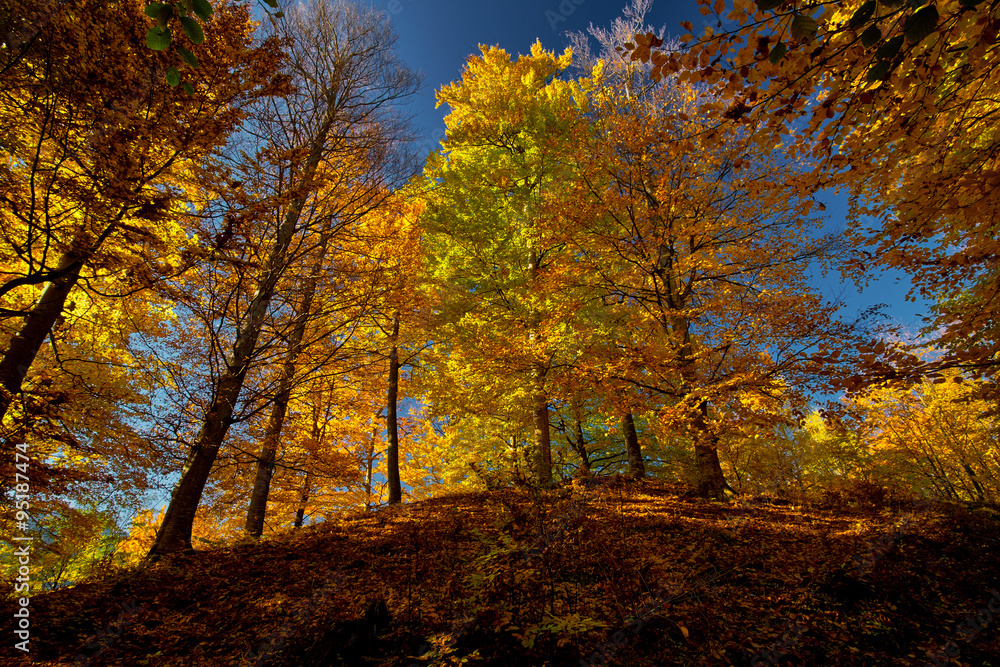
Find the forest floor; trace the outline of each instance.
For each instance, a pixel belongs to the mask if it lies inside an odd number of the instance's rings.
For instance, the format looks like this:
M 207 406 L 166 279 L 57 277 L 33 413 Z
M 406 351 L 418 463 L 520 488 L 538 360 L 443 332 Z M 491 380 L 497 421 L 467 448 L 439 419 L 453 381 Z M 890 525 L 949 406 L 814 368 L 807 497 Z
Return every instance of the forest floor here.
M 552 491 L 508 490 L 443 497 L 353 516 L 232 548 L 178 556 L 32 598 L 30 655 L 13 650 L 10 632 L 0 652 L 0 663 L 58 665 L 454 665 L 937 665 L 1000 665 L 1000 520 L 995 510 L 969 510 L 941 505 L 899 505 L 892 508 L 805 508 L 748 502 L 716 503 L 699 500 L 680 485 L 649 481 L 587 489 L 565 488 Z M 4 614 L 11 619 L 13 604 L 7 600 Z

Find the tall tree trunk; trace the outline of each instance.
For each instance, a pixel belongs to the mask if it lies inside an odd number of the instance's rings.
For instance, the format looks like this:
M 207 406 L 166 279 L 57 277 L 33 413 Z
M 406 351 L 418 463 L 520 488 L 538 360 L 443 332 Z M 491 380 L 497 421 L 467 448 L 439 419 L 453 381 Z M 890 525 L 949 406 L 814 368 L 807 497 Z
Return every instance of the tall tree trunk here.
M 548 402 L 544 387 L 544 382 L 546 370 L 544 365 L 538 361 L 535 365 L 532 396 L 533 400 L 533 427 L 536 483 L 541 486 L 549 486 L 552 480 L 550 430 Z
M 301 528 L 303 524 L 305 510 L 309 499 L 311 480 L 312 475 L 311 471 L 307 470 L 304 482 L 300 492 L 299 505 L 297 509 L 294 524 L 294 528 Z
M 629 473 L 632 477 L 637 479 L 645 477 L 645 468 L 640 445 L 634 423 L 634 419 L 631 410 L 627 410 L 622 418 L 622 425 L 625 439 L 628 461 Z
M 302 342 L 310 315 L 320 272 L 322 269 L 327 243 L 324 239 L 311 275 L 307 281 L 289 338 L 285 361 L 282 367 L 278 390 L 265 430 L 257 464 L 257 469 L 245 524 L 245 532 L 256 539 L 262 535 L 265 520 L 266 510 L 278 446 L 293 386 L 297 360 L 302 350 Z
M 534 464 L 535 480 L 538 485 L 543 487 L 551 485 L 551 453 L 550 430 L 547 395 L 545 389 L 546 364 L 539 359 L 533 362 L 533 376 L 531 380 L 533 416 Z M 538 278 L 538 257 L 533 245 L 529 251 L 528 268 L 530 281 L 533 288 Z M 534 349 L 538 341 L 538 333 L 540 314 L 537 310 L 532 310 L 530 317 L 530 341 Z M 539 355 L 539 351 L 532 349 L 534 354 Z
M 399 447 L 397 414 L 399 371 L 398 340 L 400 323 L 399 312 L 394 314 L 389 359 L 389 366 L 387 400 L 387 415 L 386 419 L 388 444 L 387 451 L 387 461 L 388 501 L 389 505 L 401 503 L 401 485 L 399 469 Z
M 370 439 L 365 451 L 365 477 L 364 481 L 365 499 L 365 508 L 366 512 L 370 512 L 375 506 L 374 495 L 374 485 L 373 481 L 375 468 L 375 463 L 377 458 L 376 447 L 376 442 L 378 430 L 378 426 L 374 426 Z M 380 411 L 378 411 L 373 419 L 372 423 L 377 425 L 377 421 L 381 416 Z
M 41 294 L 27 315 L 20 329 L 9 342 L 0 362 L 0 421 L 4 417 L 14 396 L 20 392 L 22 384 L 42 345 L 62 313 L 69 294 L 77 283 L 84 265 L 99 249 L 105 240 L 113 233 L 125 212 L 123 208 L 115 220 L 108 224 L 96 239 L 85 243 L 82 235 L 77 236 L 69 250 L 62 256 L 54 272 L 57 277 L 45 285 Z
M 11 339 L 0 363 L 0 420 L 4 417 L 14 396 L 20 392 L 24 378 L 34 361 L 41 347 L 63 310 L 68 295 L 78 281 L 83 263 L 69 252 L 61 260 L 57 270 L 66 272 L 55 280 L 46 284 L 41 295 L 32 307 L 20 329 Z
M 278 230 L 264 266 L 257 280 L 256 292 L 246 311 L 245 323 L 234 342 L 232 360 L 217 381 L 213 400 L 193 445 L 150 552 L 154 556 L 191 549 L 191 535 L 194 517 L 210 472 L 229 427 L 268 308 L 286 264 L 287 252 L 306 200 L 306 195 L 300 195 L 293 200 Z M 304 189 L 308 191 L 312 184 L 332 122 L 332 116 L 328 116 L 313 142 L 301 179 Z
M 590 467 L 589 454 L 587 450 L 582 421 L 582 412 L 580 404 L 578 400 L 574 400 L 572 407 L 574 422 L 573 426 L 575 438 L 571 436 L 566 436 L 569 442 L 571 447 L 579 456 L 581 460 L 581 465 L 580 474 L 584 476 L 589 476 L 590 472 Z

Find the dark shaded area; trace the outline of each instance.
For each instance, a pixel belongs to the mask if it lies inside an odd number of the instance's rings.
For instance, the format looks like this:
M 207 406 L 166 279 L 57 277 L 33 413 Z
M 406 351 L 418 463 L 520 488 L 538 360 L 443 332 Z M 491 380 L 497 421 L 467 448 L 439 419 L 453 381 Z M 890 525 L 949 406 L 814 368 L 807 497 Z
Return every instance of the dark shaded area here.
M 82 654 L 93 665 L 382 665 L 404 667 L 469 659 L 467 664 L 751 665 L 923 665 L 951 642 L 963 664 L 1000 664 L 1000 617 L 988 608 L 1000 609 L 1000 523 L 994 510 L 905 504 L 893 509 L 801 508 L 757 502 L 713 503 L 697 499 L 683 486 L 650 481 L 640 484 L 535 491 L 507 489 L 410 503 L 223 550 L 177 555 L 96 581 L 36 596 L 32 602 L 31 664 L 66 665 Z M 2 664 L 30 664 L 9 645 L 0 649 Z M 979 615 L 979 629 L 963 623 Z

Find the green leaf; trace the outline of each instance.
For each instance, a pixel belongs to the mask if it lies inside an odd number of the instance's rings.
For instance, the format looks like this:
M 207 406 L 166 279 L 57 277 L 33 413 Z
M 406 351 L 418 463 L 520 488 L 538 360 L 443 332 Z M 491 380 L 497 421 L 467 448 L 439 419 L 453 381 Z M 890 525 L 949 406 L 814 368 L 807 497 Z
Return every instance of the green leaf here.
M 787 52 L 787 47 L 783 42 L 779 41 L 771 50 L 768 59 L 771 64 L 776 65 L 778 64 Z
M 897 35 L 886 42 L 875 52 L 874 57 L 875 60 L 883 60 L 891 58 L 898 53 L 904 41 L 904 35 Z
M 881 60 L 872 66 L 869 70 L 867 76 L 867 80 L 870 84 L 876 81 L 884 80 L 890 73 L 893 66 L 892 60 Z
M 201 27 L 197 21 L 189 17 L 181 17 L 180 20 L 185 33 L 192 43 L 197 44 L 201 44 L 204 40 L 204 36 Z
M 861 37 L 862 45 L 867 49 L 872 47 L 880 41 L 882 37 L 881 31 L 877 25 L 872 25 L 862 33 Z
M 791 25 L 791 32 L 794 39 L 799 40 L 808 37 L 814 37 L 818 32 L 818 24 L 816 20 L 810 16 L 800 14 L 795 16 Z
M 273 15 L 276 18 L 282 18 L 285 16 L 284 15 L 283 11 L 279 10 Z
M 183 61 L 191 67 L 195 69 L 199 69 L 199 63 L 197 57 L 192 52 L 185 48 L 178 46 L 178 51 Z
M 852 29 L 856 29 L 867 22 L 874 13 L 877 4 L 876 0 L 870 0 L 863 4 L 852 16 L 848 22 L 848 28 Z
M 169 5 L 162 3 L 154 2 L 146 5 L 143 11 L 149 17 L 155 19 L 158 17 L 160 11 L 165 7 L 169 7 Z
M 169 45 L 171 41 L 171 34 L 169 28 L 157 27 L 153 27 L 148 30 L 146 34 L 146 46 L 152 50 L 161 51 L 166 49 Z
M 279 7 L 277 0 L 263 0 L 268 6 L 275 9 Z
M 181 86 L 185 93 L 189 95 L 193 95 L 194 91 L 193 87 L 189 82 L 184 82 Z
M 937 26 L 939 17 L 938 11 L 934 5 L 930 5 L 920 10 L 913 15 L 904 32 L 906 41 L 912 45 L 917 44 L 934 32 Z
M 214 14 L 214 9 L 208 0 L 192 0 L 192 5 L 194 13 L 203 20 L 206 20 Z
M 170 67 L 166 72 L 165 77 L 168 84 L 172 87 L 176 87 L 180 82 L 180 74 L 178 70 L 174 67 Z

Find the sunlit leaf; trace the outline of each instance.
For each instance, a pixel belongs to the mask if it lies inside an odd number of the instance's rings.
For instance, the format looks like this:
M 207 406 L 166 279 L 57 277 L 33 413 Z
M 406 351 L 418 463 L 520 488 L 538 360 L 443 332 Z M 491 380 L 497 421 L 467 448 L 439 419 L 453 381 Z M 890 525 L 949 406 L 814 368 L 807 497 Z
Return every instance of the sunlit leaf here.
M 204 35 L 198 21 L 189 17 L 181 17 L 180 20 L 185 33 L 192 43 L 197 44 L 201 44 L 204 40 Z
M 146 46 L 152 50 L 161 51 L 167 48 L 171 41 L 171 33 L 169 28 L 153 27 L 148 30 L 146 34 Z
M 165 74 L 165 78 L 167 82 L 171 87 L 175 87 L 179 85 L 180 81 L 180 74 L 176 67 L 171 67 L 167 69 Z
M 799 40 L 806 38 L 813 38 L 818 32 L 818 24 L 816 20 L 810 16 L 799 14 L 794 17 L 791 26 L 791 32 L 794 39 Z
M 214 13 L 213 7 L 208 0 L 192 0 L 192 7 L 195 14 L 203 20 L 208 20 Z

